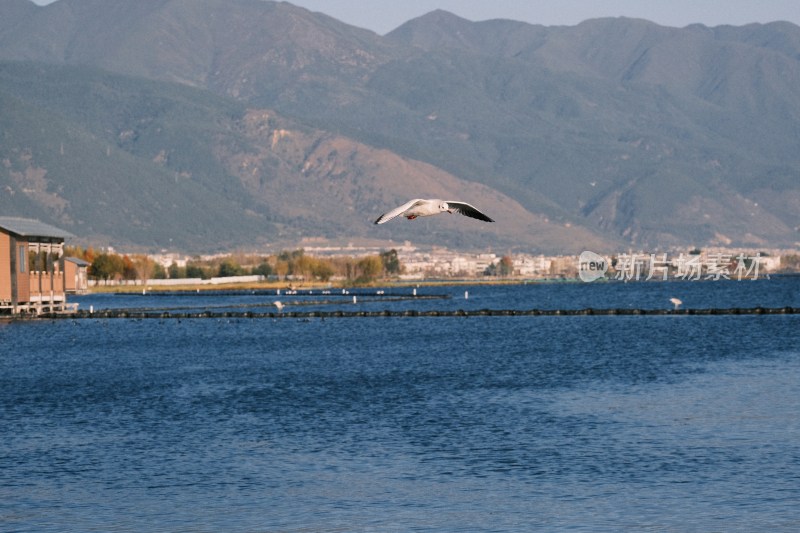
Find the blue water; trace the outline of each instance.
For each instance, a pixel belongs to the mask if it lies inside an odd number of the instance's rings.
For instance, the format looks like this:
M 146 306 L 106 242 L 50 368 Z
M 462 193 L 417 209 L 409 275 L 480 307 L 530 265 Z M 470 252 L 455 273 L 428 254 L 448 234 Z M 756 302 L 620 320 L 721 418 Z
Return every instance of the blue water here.
M 800 517 L 800 315 L 686 316 L 571 316 L 289 319 L 98 319 L 0 323 L 0 531 L 214 532 L 317 531 L 797 531 Z M 678 296 L 686 307 L 800 307 L 800 278 L 781 278 L 768 281 L 600 284 L 556 283 L 518 286 L 420 287 L 417 292 L 450 296 L 439 300 L 370 300 L 370 290 L 323 303 L 318 295 L 227 294 L 122 296 L 95 295 L 78 298 L 81 307 L 204 308 L 243 310 L 280 301 L 310 304 L 289 309 L 498 309 L 616 307 L 670 308 L 669 297 Z

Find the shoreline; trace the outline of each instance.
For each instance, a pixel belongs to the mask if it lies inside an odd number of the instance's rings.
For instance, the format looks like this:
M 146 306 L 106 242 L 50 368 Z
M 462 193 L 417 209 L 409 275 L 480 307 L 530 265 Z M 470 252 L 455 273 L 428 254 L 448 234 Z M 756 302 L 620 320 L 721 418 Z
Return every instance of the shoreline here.
M 537 283 L 571 283 L 580 282 L 579 278 L 513 279 L 487 280 L 468 279 L 460 279 L 392 280 L 382 280 L 364 284 L 356 283 L 351 284 L 324 282 L 305 282 L 301 284 L 294 284 L 285 282 L 241 282 L 209 284 L 199 284 L 193 283 L 169 285 L 102 285 L 91 287 L 86 294 L 105 294 L 122 293 L 127 294 L 147 292 L 195 292 L 245 290 L 300 290 L 345 289 L 356 288 L 361 289 L 380 288 L 419 287 L 482 285 L 521 285 Z
M 768 281 L 773 278 L 799 277 L 800 273 L 777 273 L 755 279 L 688 280 L 682 279 L 620 280 L 606 278 L 584 283 L 580 278 L 514 278 L 492 279 L 467 279 L 469 278 L 407 280 L 387 279 L 366 283 L 345 284 L 340 281 L 334 282 L 313 281 L 296 284 L 279 281 L 240 282 L 209 284 L 199 284 L 193 283 L 169 285 L 102 285 L 91 287 L 84 294 L 132 294 L 136 293 L 189 292 L 238 291 L 247 290 L 286 290 L 291 291 L 300 290 L 355 289 L 415 287 L 517 285 L 563 283 L 581 283 L 588 284 L 619 283 L 623 284 L 634 283 L 711 282 L 739 282 Z

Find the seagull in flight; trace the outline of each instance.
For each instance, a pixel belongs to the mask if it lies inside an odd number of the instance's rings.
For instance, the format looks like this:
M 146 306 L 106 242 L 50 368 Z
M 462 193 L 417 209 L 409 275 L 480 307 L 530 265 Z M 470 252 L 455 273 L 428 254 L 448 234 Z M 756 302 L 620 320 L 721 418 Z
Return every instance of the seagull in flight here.
M 435 215 L 446 212 L 451 213 L 457 213 L 480 220 L 488 222 L 493 222 L 495 221 L 470 204 L 458 201 L 446 201 L 438 199 L 414 199 L 380 216 L 375 222 L 375 224 L 382 224 L 399 216 L 403 216 L 410 220 L 412 220 L 418 217 Z

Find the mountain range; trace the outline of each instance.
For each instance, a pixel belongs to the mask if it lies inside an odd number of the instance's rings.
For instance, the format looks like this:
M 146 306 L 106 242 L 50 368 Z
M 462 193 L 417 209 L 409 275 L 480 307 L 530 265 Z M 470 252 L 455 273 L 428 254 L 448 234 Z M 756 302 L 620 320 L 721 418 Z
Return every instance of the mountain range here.
M 152 249 L 217 250 L 274 243 L 375 241 L 421 243 L 459 248 L 521 249 L 542 252 L 693 246 L 794 247 L 800 237 L 800 28 L 787 22 L 738 26 L 668 28 L 637 18 L 592 19 L 575 26 L 548 27 L 507 20 L 471 22 L 444 11 L 433 11 L 383 36 L 286 3 L 257 0 L 60 0 L 42 8 L 27 0 L 0 0 L 0 213 L 33 217 L 66 229 L 86 242 Z M 414 197 L 438 197 L 471 202 L 497 221 L 492 225 L 454 215 L 372 225 L 381 213 Z

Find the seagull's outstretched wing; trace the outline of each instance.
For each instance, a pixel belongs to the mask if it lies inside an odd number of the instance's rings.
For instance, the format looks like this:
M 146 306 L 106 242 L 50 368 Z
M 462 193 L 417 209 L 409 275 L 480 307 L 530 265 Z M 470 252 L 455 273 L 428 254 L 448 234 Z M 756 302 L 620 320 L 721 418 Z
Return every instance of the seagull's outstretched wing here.
M 406 203 L 380 216 L 374 223 L 377 224 L 382 224 L 400 215 L 411 207 L 417 205 L 425 200 L 419 199 L 412 199 Z
M 493 222 L 495 221 L 470 204 L 456 201 L 446 201 L 448 207 L 453 211 L 463 215 L 487 222 Z

